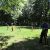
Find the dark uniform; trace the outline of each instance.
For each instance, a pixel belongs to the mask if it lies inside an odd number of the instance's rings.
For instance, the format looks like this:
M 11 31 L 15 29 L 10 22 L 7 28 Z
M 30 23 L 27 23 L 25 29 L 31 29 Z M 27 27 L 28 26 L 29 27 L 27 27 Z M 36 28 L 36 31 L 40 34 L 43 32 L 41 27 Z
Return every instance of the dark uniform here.
M 48 24 L 46 23 L 44 23 L 40 26 L 42 27 L 42 31 L 40 37 L 40 43 L 42 43 L 42 39 L 44 38 L 45 42 L 46 45 L 47 43 L 47 38 L 48 28 Z

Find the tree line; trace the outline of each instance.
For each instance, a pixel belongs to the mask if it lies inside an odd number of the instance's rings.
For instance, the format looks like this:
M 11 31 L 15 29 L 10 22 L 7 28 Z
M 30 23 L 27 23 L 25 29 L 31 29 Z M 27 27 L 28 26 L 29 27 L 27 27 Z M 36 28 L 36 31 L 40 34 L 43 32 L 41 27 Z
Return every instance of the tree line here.
M 13 23 L 16 25 L 25 25 L 29 26 L 34 25 L 39 26 L 42 22 L 43 21 L 48 21 L 46 22 L 50 23 L 50 15 L 49 4 L 48 0 L 25 0 L 27 1 L 23 0 L 17 0 L 19 1 L 16 0 L 12 1 L 14 0 L 9 1 L 11 0 L 3 0 L 5 1 L 0 0 L 0 22 L 2 23 L 6 22 L 4 23 L 8 23 L 10 26 L 12 22 Z M 4 21 L 5 22 L 3 22 L 3 21 Z

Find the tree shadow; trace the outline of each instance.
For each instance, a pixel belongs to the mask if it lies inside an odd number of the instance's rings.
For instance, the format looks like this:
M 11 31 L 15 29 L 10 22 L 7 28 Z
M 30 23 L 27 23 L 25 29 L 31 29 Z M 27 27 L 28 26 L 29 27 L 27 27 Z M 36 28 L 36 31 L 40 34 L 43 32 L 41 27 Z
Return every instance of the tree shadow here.
M 25 41 L 21 41 L 17 43 L 13 43 L 12 45 L 5 49 L 6 50 L 50 50 L 50 40 L 49 42 L 49 46 L 40 45 L 39 42 L 39 38 L 37 37 L 33 39 L 27 39 L 27 37 Z M 48 39 L 49 41 L 50 37 L 48 37 Z M 3 50 L 4 50 L 4 49 L 3 48 Z
M 9 43 L 7 41 L 13 36 L 0 36 L 0 49 L 2 49 L 2 47 L 7 45 Z

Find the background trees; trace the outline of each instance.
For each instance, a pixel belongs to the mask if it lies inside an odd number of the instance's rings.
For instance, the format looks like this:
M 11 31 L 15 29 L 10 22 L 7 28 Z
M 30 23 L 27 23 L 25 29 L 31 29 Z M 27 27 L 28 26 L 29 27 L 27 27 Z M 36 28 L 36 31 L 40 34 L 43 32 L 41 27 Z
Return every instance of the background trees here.
M 23 23 L 24 23 L 24 20 L 26 20 L 25 22 L 27 22 L 27 25 L 29 23 L 31 25 L 32 22 L 35 23 L 36 25 L 39 25 L 42 21 L 48 21 L 48 10 L 49 10 L 49 7 L 48 7 L 48 0 L 32 0 L 30 1 L 30 0 L 28 0 L 28 4 L 23 8 L 22 12 L 23 12 L 23 15 L 22 16 L 23 16 L 23 18 L 26 18 L 21 20 L 23 20 Z M 27 20 L 26 19 L 27 19 Z
M 33 23 L 37 25 L 40 24 L 43 20 L 48 21 L 49 20 L 49 17 L 48 16 L 49 16 L 49 13 L 48 12 L 50 12 L 50 11 L 48 11 L 50 9 L 48 8 L 48 0 L 0 0 L 0 9 L 3 12 L 4 11 L 4 13 L 3 16 L 1 15 L 2 13 L 0 13 L 0 16 L 2 16 L 2 17 L 0 17 L 0 20 L 2 20 L 2 19 L 5 18 L 3 21 L 8 21 L 8 18 L 10 20 L 9 22 L 12 21 L 16 23 L 19 25 L 20 22 L 20 26 L 22 24 L 22 25 L 31 25 L 31 23 Z M 4 17 L 3 17 L 4 16 Z M 9 16 L 9 17 L 8 16 Z M 2 17 L 3 17 L 3 18 Z M 11 19 L 11 20 L 10 20 Z
M 23 13 L 21 12 L 22 10 L 22 9 L 26 3 L 27 0 L 0 0 L 0 11 L 1 9 L 6 11 L 7 13 L 11 13 L 11 14 L 13 17 L 14 20 L 16 18 L 20 16 L 18 15 Z
M 7 20 L 13 19 L 15 21 L 19 17 L 19 15 L 22 15 L 22 10 L 26 3 L 27 3 L 27 0 L 0 0 L 0 9 L 1 11 L 0 11 L 1 13 L 0 13 L 0 20 L 2 20 L 5 21 L 6 18 L 6 21 L 11 22 Z M 2 12 L 1 11 L 2 11 Z M 2 16 L 2 17 L 1 16 Z M 4 19 L 4 20 L 3 19 Z

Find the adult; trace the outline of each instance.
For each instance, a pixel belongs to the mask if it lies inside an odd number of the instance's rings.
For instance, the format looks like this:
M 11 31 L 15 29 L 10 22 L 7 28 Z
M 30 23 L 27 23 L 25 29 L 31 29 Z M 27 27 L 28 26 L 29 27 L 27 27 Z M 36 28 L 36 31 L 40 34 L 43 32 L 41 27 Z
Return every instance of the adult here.
M 48 23 L 47 22 L 43 22 L 42 26 L 41 24 L 42 31 L 40 37 L 40 43 L 42 43 L 42 42 L 43 37 L 46 45 L 47 43 L 47 39 L 48 27 Z

